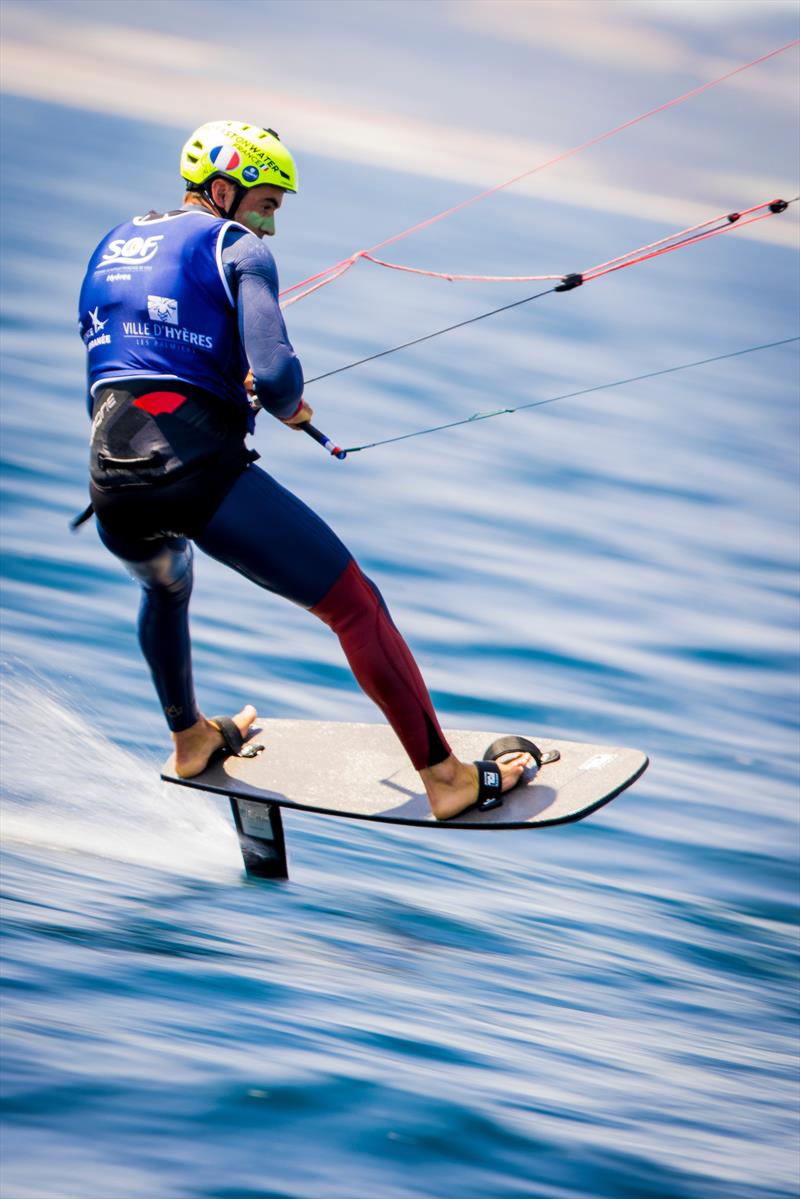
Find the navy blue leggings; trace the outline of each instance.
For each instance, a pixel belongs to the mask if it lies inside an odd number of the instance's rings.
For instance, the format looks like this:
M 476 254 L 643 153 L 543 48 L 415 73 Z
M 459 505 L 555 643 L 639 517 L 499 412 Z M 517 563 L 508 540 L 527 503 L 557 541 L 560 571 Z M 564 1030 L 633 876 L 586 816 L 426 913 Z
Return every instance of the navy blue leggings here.
M 450 754 L 422 677 L 377 588 L 363 574 L 347 549 L 335 534 L 311 509 L 257 466 L 250 466 L 239 476 L 203 532 L 194 539 L 201 550 L 261 586 L 310 610 L 336 631 L 351 668 L 363 690 L 377 703 L 398 735 L 417 770 L 438 763 Z M 100 537 L 142 587 L 138 629 L 141 648 L 150 669 L 170 730 L 183 731 L 200 719 L 193 686 L 188 612 L 193 580 L 191 543 L 184 537 L 172 536 L 133 541 L 112 534 L 98 522 Z

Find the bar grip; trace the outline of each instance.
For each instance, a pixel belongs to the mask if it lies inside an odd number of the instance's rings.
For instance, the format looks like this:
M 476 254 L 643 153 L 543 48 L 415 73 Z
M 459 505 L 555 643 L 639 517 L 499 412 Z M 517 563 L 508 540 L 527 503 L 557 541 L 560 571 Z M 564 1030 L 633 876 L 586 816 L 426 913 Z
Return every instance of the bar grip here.
M 344 460 L 347 456 L 346 451 L 335 445 L 328 437 L 309 422 L 303 422 L 299 427 L 317 442 L 330 454 L 340 460 Z

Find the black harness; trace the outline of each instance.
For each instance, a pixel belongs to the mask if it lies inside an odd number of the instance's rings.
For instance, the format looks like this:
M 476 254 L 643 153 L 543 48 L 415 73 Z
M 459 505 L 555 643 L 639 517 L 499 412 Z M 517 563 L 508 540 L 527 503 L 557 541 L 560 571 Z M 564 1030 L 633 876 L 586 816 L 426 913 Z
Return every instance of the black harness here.
M 89 460 L 91 505 L 71 523 L 76 529 L 94 512 L 110 532 L 133 538 L 150 538 L 168 533 L 196 536 L 205 526 L 240 473 L 260 456 L 245 446 L 246 415 L 199 388 L 183 383 L 126 380 L 123 386 L 112 385 L 100 389 L 94 401 Z M 163 406 L 164 391 L 172 400 Z

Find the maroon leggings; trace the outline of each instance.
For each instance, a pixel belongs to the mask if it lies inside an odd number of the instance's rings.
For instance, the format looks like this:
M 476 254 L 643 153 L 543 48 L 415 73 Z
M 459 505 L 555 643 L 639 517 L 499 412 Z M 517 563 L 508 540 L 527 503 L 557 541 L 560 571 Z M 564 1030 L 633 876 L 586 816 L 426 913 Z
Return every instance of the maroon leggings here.
M 351 559 L 346 569 L 322 599 L 310 610 L 337 633 L 354 676 L 364 691 L 381 709 L 403 745 L 417 771 L 447 759 L 451 752 L 440 727 L 426 686 L 410 650 L 392 620 L 378 590 L 361 571 L 355 560 Z

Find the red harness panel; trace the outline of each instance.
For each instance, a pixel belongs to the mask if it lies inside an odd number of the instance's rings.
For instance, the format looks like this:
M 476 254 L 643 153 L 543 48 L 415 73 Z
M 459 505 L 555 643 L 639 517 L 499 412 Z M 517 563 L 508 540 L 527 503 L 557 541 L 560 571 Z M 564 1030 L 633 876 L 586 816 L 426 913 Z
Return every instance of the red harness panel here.
M 155 416 L 166 413 L 173 413 L 185 402 L 187 397 L 179 393 L 167 391 L 154 391 L 143 395 L 133 401 L 133 405 Z

